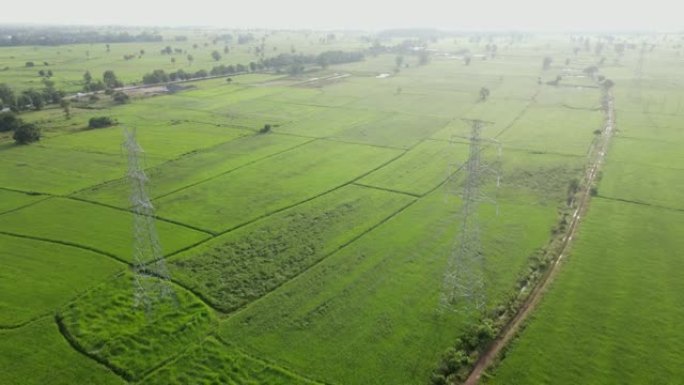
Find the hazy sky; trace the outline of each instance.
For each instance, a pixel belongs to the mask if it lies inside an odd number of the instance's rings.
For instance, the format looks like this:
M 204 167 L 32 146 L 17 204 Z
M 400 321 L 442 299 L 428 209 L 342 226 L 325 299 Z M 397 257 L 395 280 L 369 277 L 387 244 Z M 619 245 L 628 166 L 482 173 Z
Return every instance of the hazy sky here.
M 549 0 L 401 0 L 397 1 L 357 0 L 334 1 L 326 0 L 196 0 L 190 1 L 168 0 L 25 0 L 5 2 L 0 11 L 0 23 L 20 22 L 74 24 L 181 25 L 204 25 L 236 27 L 308 28 L 331 29 L 351 28 L 358 29 L 379 29 L 391 27 L 429 27 L 445 29 L 495 29 L 596 30 L 634 29 L 683 30 L 682 12 L 684 7 L 678 0 L 575 0 L 571 1 Z

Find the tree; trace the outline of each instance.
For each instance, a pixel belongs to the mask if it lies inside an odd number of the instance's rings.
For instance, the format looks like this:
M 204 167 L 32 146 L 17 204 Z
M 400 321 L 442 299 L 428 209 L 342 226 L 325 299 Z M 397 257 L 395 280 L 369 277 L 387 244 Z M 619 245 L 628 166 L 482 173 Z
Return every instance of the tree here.
M 224 54 L 229 54 L 230 50 L 228 46 L 224 46 Z
M 30 107 L 40 110 L 45 105 L 44 94 L 34 89 L 29 89 L 24 91 L 23 91 L 17 100 L 17 102 L 19 109 L 26 109 L 26 107 Z
M 24 123 L 17 127 L 14 131 L 13 138 L 17 144 L 28 144 L 40 140 L 41 132 L 39 128 L 33 124 L 28 123 Z
M 191 66 L 194 60 L 194 59 L 193 55 L 189 54 L 188 53 L 187 58 L 188 62 L 190 66 Z
M 106 87 L 111 88 L 117 88 L 123 86 L 123 84 L 118 80 L 116 75 L 115 75 L 114 71 L 110 70 L 108 70 L 103 73 L 103 81 Z
M 60 102 L 60 107 L 63 109 L 65 116 L 66 119 L 70 119 L 71 115 L 70 114 L 70 101 L 66 99 L 62 99 Z
M 486 87 L 482 87 L 480 90 L 479 95 L 479 100 L 482 101 L 486 101 L 490 94 L 490 90 Z
M 607 90 L 611 89 L 614 85 L 614 83 L 613 81 L 609 79 L 605 79 L 602 83 L 602 87 Z
M 221 58 L 221 56 L 219 52 L 215 50 L 214 50 L 211 55 L 212 57 L 215 61 L 219 61 Z
M 143 77 L 143 83 L 146 84 L 153 84 L 164 83 L 169 81 L 169 76 L 163 70 L 159 69 L 156 69 L 158 70 L 155 70 L 151 73 L 145 74 Z
M 257 63 L 256 63 L 252 61 L 252 62 L 249 63 L 249 67 L 251 72 L 252 72 L 256 71 L 257 67 Z
M 172 65 L 175 67 L 176 59 L 175 57 L 172 57 L 171 60 Z
M 547 56 L 543 58 L 543 70 L 548 70 L 550 67 L 553 60 L 551 57 Z
M 0 132 L 5 132 L 12 131 L 16 130 L 19 126 L 23 124 L 23 121 L 19 118 L 12 112 L 8 112 L 6 113 L 0 113 Z
M 423 50 L 419 52 L 419 65 L 425 65 L 429 63 L 430 59 L 430 55 L 428 51 L 424 50 Z
M 397 57 L 396 55 L 395 61 L 396 67 L 399 68 L 403 65 L 404 60 L 404 56 L 400 55 L 398 55 Z
M 261 134 L 265 134 L 270 132 L 271 130 L 271 125 L 269 124 L 265 124 L 264 127 L 259 130 L 260 135 Z
M 16 106 L 16 101 L 14 93 L 12 89 L 7 85 L 3 83 L 0 83 L 0 101 L 4 105 L 8 106 L 11 108 Z
M 88 71 L 86 71 L 83 76 L 84 81 L 86 85 L 89 85 L 92 81 L 92 76 L 90 72 Z
M 34 67 L 35 63 L 34 65 L 34 62 L 30 61 L 28 62 L 26 62 L 25 65 L 27 67 Z

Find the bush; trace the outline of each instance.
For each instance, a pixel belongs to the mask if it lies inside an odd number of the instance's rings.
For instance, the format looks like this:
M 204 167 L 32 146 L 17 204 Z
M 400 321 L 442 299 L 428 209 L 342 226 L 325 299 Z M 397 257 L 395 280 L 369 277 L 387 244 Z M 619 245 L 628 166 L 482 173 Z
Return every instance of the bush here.
M 116 91 L 112 96 L 113 101 L 118 104 L 123 104 L 128 103 L 130 98 L 129 97 L 126 93 L 120 91 Z
M 23 123 L 21 119 L 17 117 L 14 113 L 9 112 L 7 113 L 0 113 L 0 132 L 13 131 L 20 127 Z
M 102 117 L 94 117 L 89 120 L 89 124 L 88 127 L 91 128 L 103 128 L 111 126 L 115 124 L 116 122 L 112 118 L 104 116 L 100 116 Z
M 14 130 L 13 138 L 17 144 L 28 144 L 39 140 L 41 136 L 41 133 L 39 128 L 33 124 L 23 124 L 18 127 Z
M 265 124 L 264 127 L 259 130 L 259 133 L 262 134 L 269 133 L 271 130 L 271 125 L 269 124 Z

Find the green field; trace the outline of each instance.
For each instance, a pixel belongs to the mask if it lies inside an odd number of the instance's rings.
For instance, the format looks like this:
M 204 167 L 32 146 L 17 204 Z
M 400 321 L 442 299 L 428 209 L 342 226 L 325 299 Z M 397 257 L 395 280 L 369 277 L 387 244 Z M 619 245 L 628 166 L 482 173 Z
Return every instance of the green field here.
M 3 299 L 0 303 L 0 327 L 5 327 L 23 324 L 36 318 L 53 312 L 69 300 L 123 267 L 104 256 L 74 247 L 0 234 L 0 252 L 3 258 L 3 270 L 0 282 L 0 289 L 3 293 Z
M 684 287 L 678 273 L 684 263 L 672 250 L 681 250 L 684 244 L 680 236 L 684 215 L 680 212 L 602 199 L 592 202 L 591 211 L 578 238 L 577 243 L 562 273 L 527 327 L 510 349 L 491 383 L 496 384 L 562 384 L 593 383 L 666 384 L 677 383 L 684 375 L 680 362 L 684 349 L 682 330 L 678 325 L 684 314 L 682 306 Z
M 310 64 L 300 75 L 271 71 L 188 82 L 186 90 L 147 97 L 133 91 L 131 103 L 116 106 L 106 98 L 87 106 L 74 103 L 69 120 L 56 105 L 18 115 L 44 129 L 41 141 L 26 146 L 14 145 L 10 133 L 0 133 L 0 280 L 0 384 L 245 384 L 428 385 L 445 352 L 481 322 L 482 314 L 494 314 L 526 288 L 531 269 L 562 226 L 576 181 L 581 180 L 603 120 L 600 88 L 581 71 L 598 60 L 594 52 L 579 52 L 564 66 L 574 47 L 568 36 L 490 36 L 486 42 L 463 36 L 429 41 L 430 59 L 421 65 L 416 52 L 404 51 L 404 65 L 397 69 L 395 51 L 367 51 L 364 61 L 320 67 Z M 647 77 L 639 100 L 630 89 L 634 50 L 619 58 L 611 49 L 601 73 L 616 79 L 617 132 L 576 245 L 542 305 L 488 382 L 506 384 L 674 383 L 681 376 L 682 282 L 676 278 L 680 264 L 683 177 L 681 91 L 665 81 Z M 57 86 L 74 93 L 82 88 L 82 72 L 112 69 L 128 84 L 156 68 L 192 70 L 259 60 L 253 49 L 261 42 L 230 44 L 230 54 L 212 40 L 221 31 L 163 30 L 165 42 L 112 44 L 109 54 L 103 44 L 0 48 L 0 81 L 19 90 L 39 86 L 38 68 L 52 68 Z M 134 237 L 126 152 L 122 145 L 124 129 L 136 129 L 162 251 L 175 295 L 172 300 L 154 299 L 148 312 L 136 305 L 132 264 Z M 461 300 L 448 309 L 439 306 L 446 272 L 462 226 L 463 198 L 473 119 L 483 120 L 476 202 L 486 304 L 480 313 Z M 254 32 L 267 49 L 266 58 L 285 52 L 351 51 L 401 43 L 403 39 L 369 40 L 359 33 L 339 33 L 335 41 L 322 42 L 323 32 Z M 675 73 L 669 51 L 650 63 L 671 76 Z M 118 125 L 88 130 L 89 118 L 110 115 Z M 550 54 L 556 59 L 550 69 L 542 70 L 542 58 Z M 183 50 L 183 54 L 161 55 L 166 44 Z M 468 66 L 459 55 L 466 48 L 474 57 Z M 500 46 L 496 58 L 485 55 L 492 43 Z M 224 57 L 215 63 L 209 54 L 216 48 Z M 481 87 L 490 89 L 490 98 L 479 100 Z M 150 265 L 146 274 L 161 274 L 160 266 Z M 179 34 L 188 34 L 188 42 L 172 41 Z M 146 52 L 126 62 L 123 54 Z M 545 84 L 563 74 L 559 86 Z M 191 66 L 184 57 L 189 53 L 196 57 Z
M 614 383 L 637 384 L 678 384 L 684 376 L 681 364 L 684 348 L 681 322 L 683 318 L 684 287 L 678 273 L 684 264 L 681 251 L 684 246 L 682 235 L 684 221 L 682 183 L 684 176 L 681 147 L 684 143 L 684 131 L 681 124 L 684 110 L 677 108 L 682 97 L 681 80 L 664 86 L 653 79 L 658 73 L 649 72 L 639 88 L 625 73 L 625 87 L 616 89 L 617 124 L 618 132 L 612 143 L 597 191 L 599 197 L 593 200 L 573 248 L 559 275 L 526 327 L 506 352 L 505 357 L 486 382 L 490 384 L 597 384 Z M 659 56 L 651 65 L 658 66 L 668 62 Z

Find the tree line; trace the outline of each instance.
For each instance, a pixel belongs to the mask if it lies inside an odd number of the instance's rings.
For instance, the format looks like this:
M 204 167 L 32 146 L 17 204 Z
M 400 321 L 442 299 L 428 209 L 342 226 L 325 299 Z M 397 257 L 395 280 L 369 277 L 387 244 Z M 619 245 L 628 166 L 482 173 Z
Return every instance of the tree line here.
M 16 94 L 13 89 L 6 84 L 0 83 L 0 111 L 7 107 L 13 111 L 22 111 L 34 109 L 39 110 L 43 108 L 46 104 L 55 103 L 59 103 L 65 95 L 64 91 L 56 89 L 53 81 L 47 79 L 43 79 L 44 88 L 38 89 L 31 88 Z
M 318 65 L 325 68 L 332 64 L 339 64 L 364 60 L 364 54 L 361 52 L 327 51 L 317 55 L 311 55 L 284 53 L 274 57 L 247 64 L 234 64 L 226 65 L 222 64 L 213 67 L 210 71 L 200 70 L 193 72 L 187 72 L 181 69 L 168 73 L 162 69 L 158 69 L 144 75 L 142 80 L 145 85 L 164 83 L 172 81 L 198 79 L 209 76 L 215 76 L 230 75 L 263 70 L 274 70 L 277 72 L 281 72 L 285 71 L 292 74 L 298 74 L 303 72 L 306 65 Z
M 0 27 L 0 40 L 0 46 L 40 45 L 45 46 L 85 43 L 116 43 L 139 42 L 158 42 L 163 40 L 162 36 L 153 32 L 142 32 L 138 34 L 132 34 L 126 31 L 116 32 L 102 32 L 95 29 L 79 28 L 70 29 L 62 27 L 28 28 L 26 27 Z

